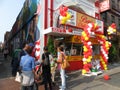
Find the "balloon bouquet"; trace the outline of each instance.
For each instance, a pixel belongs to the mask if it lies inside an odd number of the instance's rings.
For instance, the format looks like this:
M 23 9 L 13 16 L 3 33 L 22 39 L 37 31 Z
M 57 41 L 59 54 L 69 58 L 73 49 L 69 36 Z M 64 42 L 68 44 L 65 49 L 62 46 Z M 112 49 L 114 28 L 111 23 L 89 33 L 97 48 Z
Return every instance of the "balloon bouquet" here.
M 59 20 L 60 18 L 60 24 L 66 24 L 71 18 L 72 17 L 71 13 L 68 12 L 68 7 L 66 6 L 61 6 L 59 9 L 60 15 Z

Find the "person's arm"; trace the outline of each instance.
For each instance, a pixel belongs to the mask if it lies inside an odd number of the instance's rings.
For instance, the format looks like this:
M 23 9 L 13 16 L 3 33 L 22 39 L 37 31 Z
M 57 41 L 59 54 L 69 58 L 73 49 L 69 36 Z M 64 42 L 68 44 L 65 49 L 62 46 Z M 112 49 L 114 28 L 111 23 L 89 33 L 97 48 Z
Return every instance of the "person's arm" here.
M 32 70 L 34 74 L 35 72 L 35 59 L 33 57 L 32 64 Z

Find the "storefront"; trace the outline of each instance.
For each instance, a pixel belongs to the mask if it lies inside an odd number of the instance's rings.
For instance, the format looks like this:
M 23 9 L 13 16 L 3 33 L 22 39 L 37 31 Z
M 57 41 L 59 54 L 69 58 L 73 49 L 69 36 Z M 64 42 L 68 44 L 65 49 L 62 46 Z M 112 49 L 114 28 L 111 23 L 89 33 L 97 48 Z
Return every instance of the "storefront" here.
M 72 29 L 72 33 L 71 30 L 67 30 L 59 28 L 55 28 L 51 27 L 45 30 L 44 31 L 44 35 L 45 35 L 49 36 L 47 37 L 52 36 L 53 41 L 54 45 L 54 48 L 58 48 L 56 47 L 60 45 L 60 44 L 64 46 L 65 50 L 66 51 L 64 51 L 67 56 L 67 60 L 69 61 L 70 65 L 70 67 L 66 69 L 69 70 L 78 70 L 83 68 L 83 60 L 82 62 L 83 56 L 83 44 L 81 40 L 81 32 L 84 30 L 80 29 Z M 100 60 L 100 45 L 98 41 L 95 37 L 91 37 L 90 40 L 92 42 L 93 48 L 93 57 L 96 59 Z
M 20 42 L 25 39 L 30 42 L 35 42 L 33 43 L 38 44 L 37 49 L 38 47 L 39 53 L 40 54 L 36 55 L 40 57 L 43 52 L 43 47 L 48 44 L 49 35 L 50 36 L 54 37 L 53 38 L 54 47 L 56 48 L 60 43 L 64 45 L 65 49 L 65 52 L 67 56 L 67 60 L 69 61 L 70 65 L 71 66 L 67 69 L 70 70 L 78 70 L 83 68 L 83 60 L 82 62 L 83 54 L 83 44 L 81 40 L 81 34 L 85 26 L 89 23 L 97 23 L 100 27 L 99 31 L 103 33 L 103 22 L 95 18 L 96 13 L 98 13 L 100 12 L 96 12 L 95 6 L 95 2 L 94 1 L 80 0 L 68 0 L 70 1 L 62 0 L 58 0 L 60 1 L 54 0 L 44 0 L 46 1 L 40 0 L 28 0 L 24 5 L 24 6 L 18 17 L 17 22 L 19 22 L 18 27 L 20 27 L 19 30 L 22 29 L 21 31 L 21 35 L 19 36 L 22 36 Z M 72 18 L 66 23 L 64 24 L 60 24 L 60 17 L 59 8 L 62 6 L 67 6 L 68 8 L 68 13 L 71 14 Z M 96 49 L 95 53 L 96 52 L 97 52 L 94 56 L 94 57 L 99 58 L 99 43 L 94 36 L 91 36 L 90 39 L 93 45 Z

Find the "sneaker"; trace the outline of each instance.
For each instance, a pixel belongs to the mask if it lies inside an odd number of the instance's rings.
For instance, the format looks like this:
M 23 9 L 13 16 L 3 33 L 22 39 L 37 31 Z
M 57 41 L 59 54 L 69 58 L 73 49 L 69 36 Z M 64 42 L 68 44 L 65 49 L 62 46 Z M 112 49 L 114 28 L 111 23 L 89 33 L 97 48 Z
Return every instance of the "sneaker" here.
M 58 87 L 62 90 L 65 90 L 65 87 L 60 86 Z
M 59 86 L 60 90 L 62 87 L 63 86 Z
M 68 75 L 65 75 L 66 78 L 68 78 Z
M 58 89 L 61 90 L 66 90 L 64 89 Z

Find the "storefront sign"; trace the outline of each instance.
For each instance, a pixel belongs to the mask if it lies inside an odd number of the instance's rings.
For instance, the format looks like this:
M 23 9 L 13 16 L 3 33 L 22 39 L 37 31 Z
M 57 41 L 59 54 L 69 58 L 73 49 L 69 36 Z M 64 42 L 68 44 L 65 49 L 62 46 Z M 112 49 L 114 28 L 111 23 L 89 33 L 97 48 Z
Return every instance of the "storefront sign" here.
M 83 28 L 89 23 L 90 23 L 94 22 L 95 24 L 95 19 L 91 17 L 81 13 L 77 13 L 76 26 L 82 28 Z
M 100 25 L 99 31 L 103 33 L 103 21 L 101 21 L 92 17 L 89 16 L 85 14 L 79 13 L 77 13 L 76 20 L 76 26 L 82 28 L 83 28 L 89 23 L 96 23 L 99 27 Z
M 66 30 L 65 29 L 57 28 L 52 28 L 52 32 L 64 33 L 66 33 Z
M 72 38 L 72 43 L 81 43 L 81 36 L 74 35 Z
M 104 0 L 104 1 L 100 3 L 100 12 L 103 12 L 109 9 L 110 9 L 110 5 L 109 0 Z

